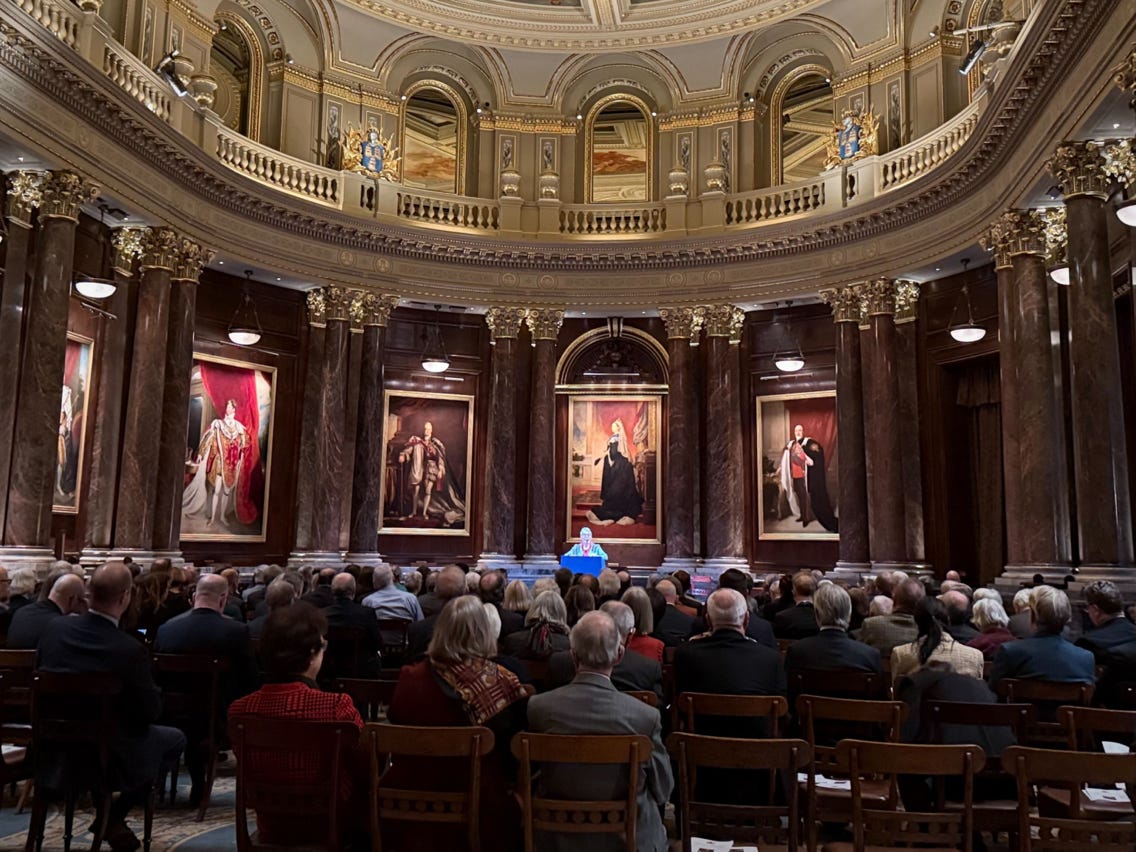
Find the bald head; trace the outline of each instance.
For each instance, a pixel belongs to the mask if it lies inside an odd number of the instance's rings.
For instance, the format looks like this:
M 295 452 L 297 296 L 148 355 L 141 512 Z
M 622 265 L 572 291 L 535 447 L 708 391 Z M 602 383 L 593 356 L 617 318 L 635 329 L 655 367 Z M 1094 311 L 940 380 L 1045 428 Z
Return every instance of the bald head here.
M 435 595 L 442 600 L 451 600 L 464 594 L 467 589 L 467 582 L 465 573 L 458 566 L 449 566 L 438 572 L 435 584 Z
M 48 598 L 58 607 L 64 615 L 83 612 L 86 608 L 86 586 L 82 578 L 72 573 L 67 573 L 60 576 L 54 584 Z
M 222 611 L 226 602 L 230 588 L 229 580 L 223 574 L 205 574 L 198 579 L 195 589 L 194 604 L 194 609 L 211 609 L 218 612 Z
M 951 624 L 961 624 L 965 622 L 969 606 L 969 601 L 965 594 L 957 590 L 950 590 L 940 595 L 939 599 L 943 604 L 947 611 Z
M 740 593 L 732 589 L 719 589 L 711 594 L 708 599 L 706 616 L 712 630 L 731 629 L 744 633 L 748 614 L 748 610 L 745 599 Z
M 133 579 L 129 567 L 121 561 L 110 561 L 95 570 L 90 581 L 89 589 L 91 608 L 118 620 L 129 606 Z
M 354 598 L 356 590 L 356 582 L 354 577 L 345 571 L 334 575 L 330 584 L 333 595 L 349 598 Z
M 677 600 L 677 588 L 673 581 L 664 579 L 659 581 L 655 587 L 658 592 L 664 597 L 668 604 L 674 604 Z

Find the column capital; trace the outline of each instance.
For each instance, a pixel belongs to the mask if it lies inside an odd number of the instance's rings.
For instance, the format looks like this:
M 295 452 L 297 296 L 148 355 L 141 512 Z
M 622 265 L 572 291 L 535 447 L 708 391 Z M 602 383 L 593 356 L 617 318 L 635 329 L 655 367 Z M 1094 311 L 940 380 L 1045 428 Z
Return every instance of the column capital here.
M 912 322 L 916 320 L 920 293 L 920 286 L 917 282 L 906 280 L 896 281 L 897 286 L 896 305 L 897 310 L 896 317 L 896 323 Z
M 700 307 L 662 307 L 660 311 L 660 316 L 665 326 L 668 339 L 681 339 L 692 340 L 696 338 L 705 320 L 705 309 Z
M 521 324 L 524 320 L 526 315 L 525 308 L 491 307 L 485 315 L 485 320 L 490 332 L 491 342 L 495 343 L 499 339 L 514 339 L 518 336 Z
M 112 240 L 115 251 L 113 263 L 114 269 L 127 276 L 132 274 L 134 260 L 142 255 L 145 236 L 147 229 L 139 227 L 122 227 L 114 230 Z
M 731 344 L 740 344 L 745 318 L 745 312 L 740 308 L 731 304 L 707 306 L 704 310 L 706 332 L 709 337 L 728 337 Z
M 85 182 L 77 173 L 69 171 L 54 171 L 45 173 L 41 187 L 42 195 L 39 207 L 39 213 L 41 217 L 69 219 L 77 223 L 79 210 L 82 204 L 93 199 L 98 190 L 97 186 Z
M 180 236 L 172 228 L 164 227 L 146 228 L 142 240 L 142 249 L 140 257 L 140 268 L 144 270 L 153 268 L 168 270 L 172 272 L 176 264 L 180 246 Z
M 9 175 L 5 215 L 9 222 L 24 228 L 31 228 L 31 212 L 40 206 L 42 198 L 42 187 L 45 173 L 32 170 L 20 170 Z
M 539 340 L 556 340 L 564 318 L 564 311 L 559 309 L 541 308 L 530 308 L 525 311 L 525 322 L 534 341 Z
M 834 323 L 860 323 L 862 311 L 862 297 L 860 286 L 854 284 L 822 290 L 819 294 L 823 302 L 831 307 L 833 312 Z
M 307 292 L 307 304 L 310 324 L 321 327 L 332 321 L 349 321 L 354 291 L 344 287 L 332 285 L 327 285 Z
M 996 269 L 1010 267 L 1013 255 L 1033 255 L 1044 256 L 1046 252 L 1045 222 L 1040 211 L 1029 209 L 1009 209 L 1002 213 L 991 225 L 987 233 L 980 238 L 980 243 L 986 250 L 994 253 Z
M 1052 159 L 1046 165 L 1048 170 L 1059 183 L 1066 199 L 1083 195 L 1094 196 L 1103 199 L 1108 197 L 1110 187 L 1119 179 L 1118 171 L 1124 168 L 1123 164 L 1118 162 L 1118 158 L 1130 153 L 1127 148 L 1122 152 L 1110 150 L 1118 146 L 1105 146 L 1090 140 L 1065 142 L 1057 148 Z
M 398 304 L 399 296 L 391 294 L 385 294 L 363 291 L 351 291 L 352 300 L 350 307 L 351 320 L 354 326 L 364 327 L 371 326 L 384 327 L 388 325 L 391 312 Z
M 898 308 L 897 303 L 899 295 L 899 281 L 881 276 L 873 280 L 859 285 L 861 296 L 866 314 L 869 318 L 875 315 L 895 315 Z
M 175 254 L 175 261 L 172 274 L 173 280 L 191 281 L 198 284 L 203 267 L 212 260 L 215 255 L 215 251 L 204 247 L 197 243 L 186 238 L 182 238 Z
M 1114 82 L 1122 90 L 1136 95 L 1136 49 L 1133 49 L 1129 54 L 1126 59 L 1119 64 L 1114 70 Z

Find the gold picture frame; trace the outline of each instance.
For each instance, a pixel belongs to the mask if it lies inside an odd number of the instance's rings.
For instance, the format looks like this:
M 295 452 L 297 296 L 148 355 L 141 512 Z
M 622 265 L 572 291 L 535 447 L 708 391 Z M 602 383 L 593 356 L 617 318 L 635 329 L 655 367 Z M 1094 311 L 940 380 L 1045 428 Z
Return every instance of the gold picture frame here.
M 53 490 L 53 513 L 66 514 L 78 514 L 82 491 L 88 419 L 91 378 L 93 364 L 94 340 L 79 333 L 68 331 L 66 337 L 69 352 L 74 345 L 76 362 L 72 374 L 67 370 L 66 361 L 62 383 L 61 403 L 56 472 Z M 78 443 L 74 443 L 74 425 L 77 418 L 79 423 Z M 81 395 L 81 402 L 76 411 L 75 394 Z M 59 502 L 60 495 L 70 502 Z

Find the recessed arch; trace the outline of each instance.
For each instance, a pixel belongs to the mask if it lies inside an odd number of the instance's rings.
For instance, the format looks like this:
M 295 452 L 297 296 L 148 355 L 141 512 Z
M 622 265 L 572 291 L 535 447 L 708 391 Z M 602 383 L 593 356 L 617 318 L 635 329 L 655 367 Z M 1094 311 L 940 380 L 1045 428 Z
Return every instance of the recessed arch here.
M 584 174 L 585 203 L 612 201 L 617 203 L 653 201 L 655 181 L 654 157 L 656 128 L 651 107 L 643 98 L 627 92 L 614 92 L 598 98 L 590 106 L 585 117 L 584 130 L 585 137 Z M 603 186 L 597 186 L 597 175 L 608 175 L 627 180 L 602 180 Z M 605 132 L 607 138 L 596 141 L 597 127 Z M 638 192 L 640 161 L 642 170 L 642 192 Z M 636 119 L 632 113 L 636 113 L 642 118 Z M 605 124 L 605 113 L 610 122 Z M 597 162 L 597 157 L 602 157 L 603 162 Z
M 264 78 L 266 67 L 266 56 L 258 34 L 243 17 L 229 10 L 219 10 L 216 14 L 215 19 L 221 28 L 214 38 L 215 42 L 225 34 L 239 39 L 248 55 L 247 85 L 245 91 L 246 103 L 241 106 L 244 111 L 244 132 L 252 141 L 260 141 L 264 106 Z M 217 47 L 211 46 L 210 57 L 210 66 L 221 60 L 213 54 Z
M 784 156 L 785 152 L 784 137 L 784 117 L 791 98 L 801 85 L 813 78 L 819 78 L 828 87 L 827 98 L 831 104 L 832 96 L 830 84 L 832 70 L 815 63 L 805 63 L 790 70 L 778 81 L 770 97 L 770 107 L 768 127 L 770 138 L 770 185 L 778 185 L 785 182 Z M 829 110 L 829 122 L 833 121 Z
M 404 92 L 400 117 L 400 155 L 402 159 L 402 183 L 407 186 L 464 195 L 466 188 L 466 178 L 469 113 L 465 101 L 452 85 L 433 79 L 423 79 L 409 85 Z M 449 169 L 452 160 L 453 188 L 443 190 L 438 188 L 443 173 Z M 453 111 L 451 120 L 444 108 L 447 103 Z
M 654 374 L 656 381 L 645 383 L 641 381 L 633 383 L 635 388 L 641 390 L 665 391 L 669 380 L 669 360 L 666 347 L 645 330 L 623 325 L 619 337 L 613 337 L 607 327 L 595 328 L 580 335 L 567 346 L 558 361 L 555 374 L 555 384 L 558 391 L 565 391 L 580 385 L 578 378 L 584 366 L 584 360 L 590 357 L 589 351 L 604 341 L 627 340 L 643 358 L 643 367 Z M 618 385 L 608 388 L 612 390 L 621 390 L 625 386 Z

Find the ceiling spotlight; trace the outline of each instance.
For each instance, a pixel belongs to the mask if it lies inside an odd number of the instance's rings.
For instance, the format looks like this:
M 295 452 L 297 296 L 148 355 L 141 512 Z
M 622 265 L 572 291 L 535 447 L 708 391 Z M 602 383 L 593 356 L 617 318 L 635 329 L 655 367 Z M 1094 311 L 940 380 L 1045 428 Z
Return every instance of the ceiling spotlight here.
M 1056 200 L 1062 198 L 1062 192 L 1060 187 L 1056 185 L 1050 187 L 1046 194 L 1052 200 Z
M 651 113 L 650 113 L 652 117 L 657 117 L 657 112 L 654 110 L 652 110 Z
M 940 29 L 939 25 L 935 25 L 929 32 L 929 38 L 935 38 L 939 35 Z
M 288 65 L 294 65 L 294 59 L 290 53 L 285 54 L 285 60 Z
M 959 71 L 960 75 L 966 75 L 971 71 L 985 52 L 988 46 L 987 42 L 980 39 L 975 39 L 971 44 L 969 50 L 960 66 Z
M 240 303 L 230 323 L 227 334 L 230 341 L 235 344 L 245 346 L 252 346 L 259 342 L 262 336 L 262 329 L 250 290 L 253 270 L 245 270 L 245 279 Z
M 407 99 L 407 95 L 405 94 L 400 95 L 400 101 L 406 101 Z
M 1112 126 L 1113 129 L 1115 130 L 1119 129 L 1121 125 L 1120 124 L 1119 122 L 1114 122 Z
M 576 115 L 576 119 L 578 120 L 582 120 L 584 118 L 583 117 L 582 113 L 578 112 Z

